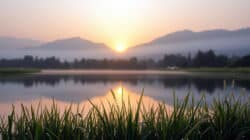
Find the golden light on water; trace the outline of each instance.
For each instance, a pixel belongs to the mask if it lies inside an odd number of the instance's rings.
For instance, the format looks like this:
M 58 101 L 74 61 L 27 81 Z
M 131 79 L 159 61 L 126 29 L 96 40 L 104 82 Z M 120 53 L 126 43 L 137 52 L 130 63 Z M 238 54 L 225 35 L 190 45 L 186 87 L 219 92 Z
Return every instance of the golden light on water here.
M 115 92 L 119 95 L 117 96 L 119 96 L 123 94 L 123 89 L 120 85 L 116 90 Z
M 136 110 L 141 94 L 140 92 L 135 92 L 131 90 L 126 87 L 119 85 L 118 85 L 113 88 L 114 94 L 114 96 L 110 91 L 106 93 L 102 96 L 97 96 L 90 99 L 91 102 L 99 107 L 103 105 L 107 110 L 108 112 L 110 108 L 110 105 L 118 105 L 121 107 L 123 103 L 124 103 L 126 107 L 131 106 L 132 110 Z M 0 108 L 1 108 L 0 112 L 0 116 L 4 116 L 9 115 L 12 109 L 12 105 L 14 105 L 17 112 L 18 113 L 20 113 L 22 109 L 20 105 L 21 104 L 22 104 L 27 107 L 30 107 L 31 105 L 35 108 L 39 107 L 40 102 L 42 106 L 47 106 L 45 107 L 49 108 L 54 105 L 52 99 L 43 97 L 42 98 L 34 100 L 26 101 L 18 101 L 11 103 L 13 104 L 7 103 L 0 103 Z M 84 107 L 84 110 L 83 115 L 85 114 L 93 107 L 91 103 L 86 99 L 78 103 L 73 103 L 65 101 L 55 100 L 55 102 L 57 106 L 61 113 L 66 109 L 70 107 L 71 107 L 72 111 L 75 112 L 77 111 L 78 107 Z M 147 96 L 143 96 L 143 104 L 147 106 L 148 110 L 151 106 L 156 107 L 159 102 L 151 97 Z M 172 107 L 166 104 L 166 107 L 171 110 Z

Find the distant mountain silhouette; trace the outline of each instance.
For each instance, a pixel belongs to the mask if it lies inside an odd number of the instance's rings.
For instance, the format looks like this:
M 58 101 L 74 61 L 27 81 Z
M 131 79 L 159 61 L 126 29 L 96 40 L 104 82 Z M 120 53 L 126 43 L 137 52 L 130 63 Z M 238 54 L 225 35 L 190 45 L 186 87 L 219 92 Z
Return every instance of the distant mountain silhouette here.
M 15 49 L 29 47 L 35 47 L 42 44 L 42 42 L 37 40 L 27 39 L 22 38 L 8 37 L 0 37 L 0 49 Z
M 39 46 L 35 48 L 27 49 L 29 51 L 28 54 L 33 54 L 36 56 L 43 57 L 50 56 L 54 56 L 67 60 L 72 60 L 76 58 L 91 58 L 95 59 L 112 58 L 115 56 L 113 51 L 103 43 L 97 43 L 78 37 L 75 37 L 71 38 L 61 39 L 46 43 Z
M 75 50 L 82 49 L 95 49 L 97 47 L 105 47 L 105 44 L 99 43 L 95 43 L 88 40 L 83 39 L 79 37 L 72 37 L 74 38 L 62 39 L 53 41 L 42 45 L 37 48 L 42 49 L 46 49 L 50 50 L 51 49 L 58 50 L 56 49 L 61 50 L 73 50 L 77 49 Z
M 242 29 L 231 31 L 225 30 L 219 29 L 221 30 L 211 30 L 199 32 L 194 32 L 190 30 L 185 30 L 172 33 L 165 35 L 154 40 L 148 43 L 142 45 L 157 44 L 166 44 L 177 43 L 181 43 L 193 41 L 207 40 L 218 39 L 229 38 L 250 37 L 250 28 L 244 28 L 246 29 Z
M 155 59 L 162 58 L 164 54 L 178 53 L 186 55 L 189 53 L 193 54 L 200 50 L 205 51 L 211 49 L 218 53 L 228 55 L 236 55 L 241 56 L 246 54 L 250 54 L 250 28 L 244 28 L 246 29 L 232 30 L 233 31 L 218 29 L 220 30 L 210 30 L 206 31 L 196 32 L 189 30 L 185 30 L 167 34 L 161 37 L 155 39 L 147 43 L 135 46 L 129 49 L 125 52 L 121 54 L 116 53 L 111 49 L 104 44 L 100 43 L 95 43 L 91 41 L 77 37 L 62 39 L 57 40 L 41 44 L 41 42 L 28 39 L 4 38 L 0 38 L 0 48 L 21 48 L 13 51 L 3 51 L 3 49 L 0 52 L 0 57 L 5 58 L 22 57 L 27 54 L 35 56 L 44 57 L 54 56 L 59 57 L 65 59 L 83 58 L 95 58 L 99 59 L 108 58 L 128 58 L 132 57 L 145 58 L 151 58 Z
M 183 53 L 187 54 L 189 52 L 191 53 L 196 52 L 199 50 L 207 50 L 212 49 L 216 51 L 217 53 L 221 53 L 229 55 L 242 55 L 250 52 L 250 28 L 244 28 L 246 29 L 232 30 L 234 31 L 224 30 L 213 30 L 198 32 L 194 32 L 189 30 L 185 30 L 172 33 L 163 36 L 155 39 L 147 43 L 135 46 L 134 48 L 130 50 L 130 53 L 138 54 L 140 51 L 141 53 L 140 55 L 146 56 L 150 55 L 152 56 L 156 56 L 163 53 Z
M 27 47 L 27 45 L 20 45 L 22 46 L 26 46 L 19 49 L 9 50 L 11 49 L 1 49 L 0 47 L 0 58 L 21 58 L 25 55 L 29 55 L 41 57 L 49 57 L 53 56 L 66 60 L 73 60 L 76 58 L 91 58 L 95 59 L 112 58 L 116 55 L 113 50 L 105 46 L 105 44 L 100 43 L 96 43 L 83 39 L 79 37 L 74 37 L 72 38 L 61 39 L 41 44 L 36 45 L 38 46 L 32 47 Z M 15 45 L 18 46 L 18 44 Z

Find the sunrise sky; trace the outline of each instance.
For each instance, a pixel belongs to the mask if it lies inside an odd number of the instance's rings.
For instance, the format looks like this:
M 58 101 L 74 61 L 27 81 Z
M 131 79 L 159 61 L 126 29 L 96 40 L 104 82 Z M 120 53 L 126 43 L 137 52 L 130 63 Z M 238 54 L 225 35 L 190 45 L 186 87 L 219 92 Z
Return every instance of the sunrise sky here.
M 221 28 L 226 29 L 235 29 L 250 26 L 250 0 L 0 0 L 0 36 L 8 36 L 24 38 L 29 38 L 46 41 L 56 40 L 54 39 L 73 37 L 79 36 L 86 39 L 96 42 L 102 42 L 112 47 L 121 44 L 127 46 L 131 46 L 148 41 L 165 34 L 179 30 L 188 29 L 196 31 Z

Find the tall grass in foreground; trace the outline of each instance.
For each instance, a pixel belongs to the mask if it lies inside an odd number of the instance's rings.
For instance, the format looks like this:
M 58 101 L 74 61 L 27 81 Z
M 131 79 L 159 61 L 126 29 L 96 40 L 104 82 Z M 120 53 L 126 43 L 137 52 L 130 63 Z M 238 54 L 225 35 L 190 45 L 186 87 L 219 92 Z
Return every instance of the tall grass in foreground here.
M 250 103 L 248 102 L 243 103 L 242 101 L 231 96 L 222 100 L 220 99 L 215 99 L 211 106 L 208 106 L 203 98 L 197 103 L 195 103 L 193 98 L 188 95 L 185 98 L 181 103 L 177 98 L 174 97 L 174 103 L 171 112 L 167 109 L 165 103 L 160 103 L 156 106 L 149 107 L 143 104 L 143 93 L 138 102 L 136 109 L 132 109 L 131 105 L 126 106 L 123 100 L 122 105 L 114 104 L 110 104 L 108 108 L 101 105 L 96 105 L 91 102 L 92 108 L 86 115 L 82 115 L 85 110 L 79 107 L 77 112 L 73 112 L 71 108 L 66 109 L 62 114 L 54 102 L 51 108 L 43 108 L 40 106 L 34 109 L 32 106 L 28 108 L 22 105 L 22 110 L 21 114 L 16 114 L 14 108 L 5 122 L 3 118 L 0 124 L 0 131 L 3 140 L 14 139 L 30 139 L 34 140 L 43 139 L 67 140 L 72 139 L 106 139 L 110 140 L 115 139 L 168 139 L 172 140 L 189 139 L 242 139 L 250 139 Z M 116 97 L 113 92 L 114 99 Z

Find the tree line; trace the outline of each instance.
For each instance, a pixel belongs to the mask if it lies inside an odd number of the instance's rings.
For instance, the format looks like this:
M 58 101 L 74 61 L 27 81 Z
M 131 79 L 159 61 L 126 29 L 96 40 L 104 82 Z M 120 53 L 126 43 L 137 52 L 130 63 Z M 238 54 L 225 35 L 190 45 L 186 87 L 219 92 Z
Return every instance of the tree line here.
M 40 68 L 47 69 L 51 68 L 62 69 L 160 69 L 170 67 L 179 67 L 183 68 L 190 67 L 250 67 L 250 54 L 242 57 L 229 57 L 225 55 L 219 55 L 215 54 L 213 50 L 208 51 L 198 51 L 193 57 L 189 54 L 185 56 L 180 54 L 168 54 L 164 55 L 162 59 L 158 60 L 148 59 L 139 59 L 135 57 L 128 59 L 86 59 L 84 58 L 80 59 L 76 59 L 73 61 L 63 61 L 58 58 L 54 57 L 42 58 L 35 57 L 28 55 L 24 56 L 24 58 L 16 59 L 0 59 L 0 67 L 2 68 L 6 67 L 11 68 L 15 67 L 30 68 Z

